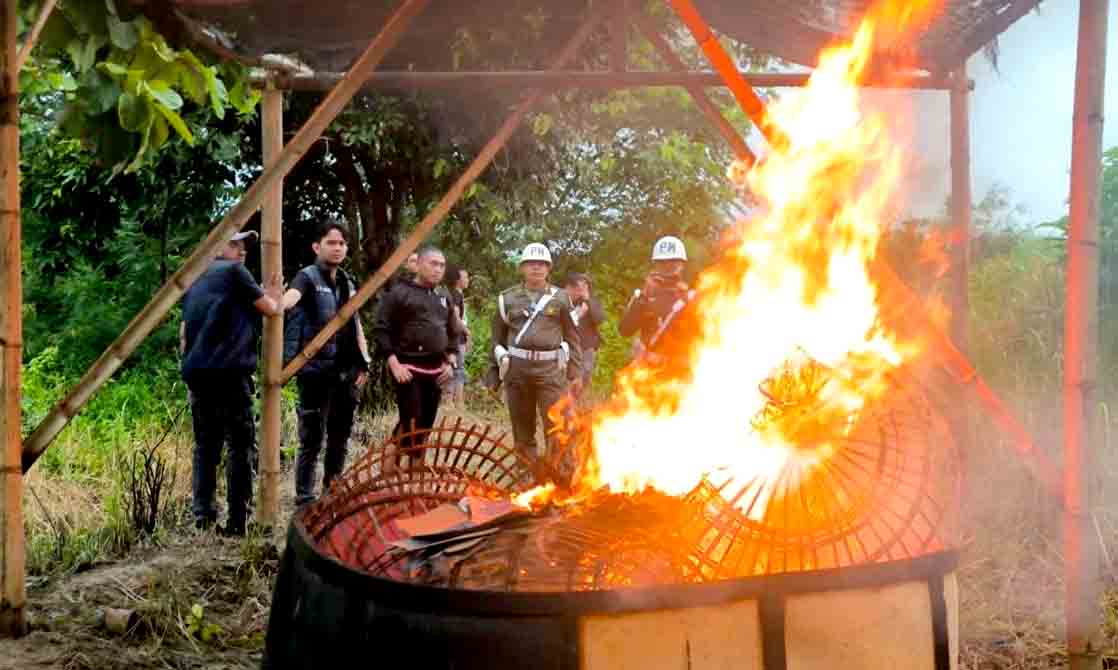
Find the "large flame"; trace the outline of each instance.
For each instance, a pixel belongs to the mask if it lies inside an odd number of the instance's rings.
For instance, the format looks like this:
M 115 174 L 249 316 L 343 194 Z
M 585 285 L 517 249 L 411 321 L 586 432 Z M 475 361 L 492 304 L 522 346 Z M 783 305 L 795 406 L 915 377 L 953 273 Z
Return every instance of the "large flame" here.
M 577 489 L 636 493 L 650 486 L 673 495 L 686 495 L 706 476 L 732 477 L 740 485 L 759 481 L 762 494 L 740 504 L 751 517 L 760 518 L 778 480 L 793 487 L 832 455 L 868 403 L 886 393 L 888 374 L 917 352 L 918 344 L 904 341 L 883 324 L 878 310 L 878 292 L 869 269 L 902 178 L 902 145 L 890 136 L 884 115 L 867 111 L 857 84 L 865 77 L 877 41 L 896 45 L 906 31 L 926 24 L 933 10 L 929 2 L 888 2 L 873 7 L 850 42 L 823 52 L 807 86 L 772 105 L 768 112 L 790 143 L 748 170 L 736 165 L 728 176 L 739 179 L 763 202 L 762 212 L 742 224 L 736 245 L 697 279 L 693 323 L 688 325 L 672 371 L 634 363 L 620 374 L 612 402 L 592 416 L 592 455 L 577 481 Z M 551 494 L 540 490 L 522 497 L 522 503 Z

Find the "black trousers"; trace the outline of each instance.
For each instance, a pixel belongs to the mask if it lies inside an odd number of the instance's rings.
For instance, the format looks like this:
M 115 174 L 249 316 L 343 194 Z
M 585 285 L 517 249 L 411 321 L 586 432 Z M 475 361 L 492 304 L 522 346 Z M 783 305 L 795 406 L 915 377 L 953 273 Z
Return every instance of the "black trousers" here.
M 344 469 L 348 444 L 357 403 L 357 394 L 352 375 L 316 374 L 297 377 L 299 399 L 298 412 L 300 445 L 296 461 L 296 505 L 312 502 L 316 497 L 315 488 L 315 474 L 319 455 L 325 441 L 323 492 Z
M 191 406 L 195 445 L 193 452 L 192 483 L 192 512 L 197 521 L 216 522 L 217 513 L 214 503 L 218 467 L 222 458 L 223 447 L 229 446 L 226 465 L 228 525 L 244 527 L 252 497 L 253 475 L 252 457 L 256 452 L 254 419 L 252 408 L 253 388 L 251 374 L 243 371 L 205 371 L 195 373 L 187 383 L 191 393 Z
M 442 391 L 436 376 L 413 373 L 412 380 L 405 384 L 395 383 L 396 400 L 399 413 L 399 420 L 394 430 L 393 435 L 406 434 L 414 430 L 429 429 L 434 425 L 441 400 Z M 401 443 L 402 448 L 423 445 L 426 436 L 416 436 Z

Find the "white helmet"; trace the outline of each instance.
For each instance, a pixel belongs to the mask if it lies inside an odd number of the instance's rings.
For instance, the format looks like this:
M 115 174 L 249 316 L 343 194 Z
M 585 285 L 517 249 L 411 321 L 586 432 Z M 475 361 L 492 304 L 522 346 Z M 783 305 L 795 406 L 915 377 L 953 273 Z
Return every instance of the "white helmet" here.
M 540 261 L 545 262 L 549 265 L 553 265 L 550 251 L 546 245 L 539 243 L 531 243 L 525 247 L 519 259 L 519 263 L 531 261 Z
M 654 245 L 652 257 L 652 261 L 663 260 L 678 260 L 687 261 L 686 251 L 683 242 L 679 239 L 672 236 L 665 236 L 656 241 Z

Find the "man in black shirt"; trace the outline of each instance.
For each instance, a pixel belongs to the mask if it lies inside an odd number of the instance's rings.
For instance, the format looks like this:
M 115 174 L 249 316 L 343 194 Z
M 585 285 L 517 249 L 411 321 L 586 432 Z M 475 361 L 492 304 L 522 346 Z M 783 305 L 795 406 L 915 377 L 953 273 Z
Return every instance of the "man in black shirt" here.
M 419 252 L 415 279 L 398 281 L 379 303 L 373 330 L 379 356 L 385 356 L 395 384 L 399 421 L 394 431 L 395 435 L 433 427 L 436 418 L 442 391 L 441 386 L 451 378 L 456 360 L 460 330 L 449 299 L 436 290 L 442 279 L 447 265 L 442 251 L 427 246 Z M 415 446 L 423 442 L 421 437 L 400 446 Z
M 252 414 L 253 374 L 257 365 L 257 343 L 260 332 L 260 314 L 278 315 L 278 295 L 267 296 L 244 266 L 245 240 L 258 235 L 251 231 L 234 235 L 213 263 L 186 293 L 183 299 L 183 318 L 180 334 L 183 355 L 182 375 L 191 393 L 191 407 L 195 440 L 192 474 L 192 508 L 197 528 L 204 529 L 214 525 L 217 515 L 213 500 L 216 487 L 216 474 L 223 446 L 228 443 L 227 482 L 228 518 L 223 533 L 243 536 L 252 490 L 250 455 L 255 447 L 254 419 Z
M 318 352 L 297 374 L 300 445 L 296 461 L 296 505 L 302 505 L 315 500 L 315 474 L 319 454 L 325 441 L 323 491 L 342 472 L 359 395 L 368 378 L 369 356 L 359 317 L 355 315 Z M 317 261 L 298 272 L 283 297 L 283 307 L 290 312 L 285 322 L 284 345 L 285 364 L 294 358 L 323 328 L 356 291 L 353 280 L 340 267 L 348 252 L 345 225 L 331 220 L 321 227 L 312 245 Z
M 572 301 L 574 308 L 571 315 L 578 328 L 582 350 L 582 372 L 583 376 L 582 397 L 586 397 L 592 381 L 596 358 L 596 354 L 601 344 L 600 325 L 605 322 L 605 312 L 599 301 L 591 293 L 591 283 L 588 275 L 581 273 L 572 273 L 566 280 L 565 289 Z

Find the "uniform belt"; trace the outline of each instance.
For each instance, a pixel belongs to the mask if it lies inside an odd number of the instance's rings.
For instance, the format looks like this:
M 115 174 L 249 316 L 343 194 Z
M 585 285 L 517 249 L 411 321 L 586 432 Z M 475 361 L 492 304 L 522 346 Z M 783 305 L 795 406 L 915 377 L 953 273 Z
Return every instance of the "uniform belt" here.
M 520 359 L 532 361 L 553 361 L 558 360 L 561 351 L 560 349 L 543 351 L 522 349 L 517 347 L 509 347 L 508 350 L 509 355 Z

